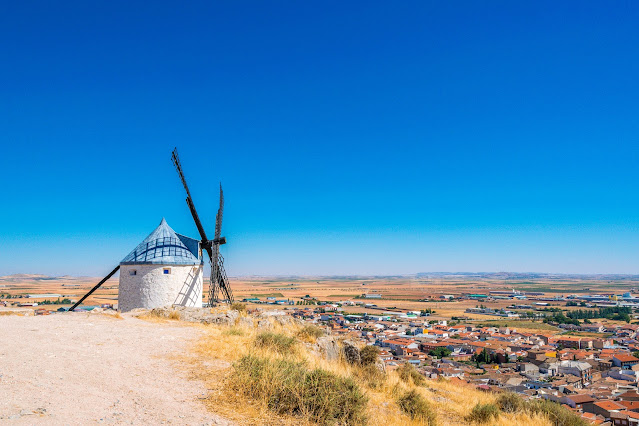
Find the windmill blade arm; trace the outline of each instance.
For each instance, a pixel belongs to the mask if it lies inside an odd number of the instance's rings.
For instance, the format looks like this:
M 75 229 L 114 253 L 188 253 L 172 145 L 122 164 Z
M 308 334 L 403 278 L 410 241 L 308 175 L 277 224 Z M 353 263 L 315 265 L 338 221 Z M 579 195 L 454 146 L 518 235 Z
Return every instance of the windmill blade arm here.
M 202 248 L 206 249 L 210 258 L 212 254 L 210 247 L 205 231 L 199 217 L 192 200 L 189 195 L 186 200 L 187 204 L 189 208 L 193 218 L 196 226 L 200 235 L 204 246 L 206 246 Z
M 211 276 L 209 294 L 209 304 L 212 306 L 220 301 L 220 297 L 227 300 L 229 303 L 233 303 L 233 294 L 225 270 L 223 257 L 219 252 L 219 247 L 214 246 L 215 250 L 214 253 L 214 257 L 211 261 Z
M 223 192 L 221 184 L 220 185 L 220 203 L 218 211 L 216 216 L 215 241 L 220 243 L 221 229 L 223 217 L 224 201 L 224 199 Z M 223 244 L 227 241 L 223 241 L 225 242 L 220 244 Z
M 177 151 L 177 148 L 175 148 L 172 153 L 172 161 L 178 173 L 187 195 L 186 201 L 191 213 L 206 250 L 210 257 L 212 254 L 210 249 L 208 246 L 208 239 L 205 232 L 202 224 L 193 202 L 181 165 Z
M 221 254 L 218 254 L 218 284 L 222 293 L 226 299 L 229 303 L 233 303 L 233 296 L 232 292 L 226 272 L 224 266 L 224 260 Z
M 76 308 L 87 298 L 94 292 L 109 279 L 119 270 L 120 266 L 119 264 L 114 270 L 113 270 L 95 286 L 86 294 L 75 304 L 68 311 L 72 311 Z
M 172 161 L 178 173 L 180 178 L 188 197 L 190 198 L 191 197 L 189 189 L 186 180 L 184 176 L 179 158 L 177 151 L 177 147 L 176 149 L 175 147 L 172 153 Z

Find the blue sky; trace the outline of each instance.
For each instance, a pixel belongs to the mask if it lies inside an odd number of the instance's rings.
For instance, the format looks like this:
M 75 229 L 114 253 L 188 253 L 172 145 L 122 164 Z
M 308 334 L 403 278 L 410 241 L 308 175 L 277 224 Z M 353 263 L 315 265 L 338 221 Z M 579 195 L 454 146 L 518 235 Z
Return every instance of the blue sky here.
M 393 274 L 429 271 L 525 271 L 585 273 L 639 273 L 639 78 L 639 5 L 635 2 L 400 2 L 164 2 L 14 2 L 5 4 L 0 19 L 0 121 L 2 202 L 0 210 L 0 274 L 25 273 L 100 275 L 108 272 L 165 217 L 176 232 L 197 235 L 169 156 L 173 146 L 178 146 L 194 199 L 206 227 L 212 232 L 219 180 L 226 193 L 224 232 L 230 242 L 224 249 L 230 274 Z

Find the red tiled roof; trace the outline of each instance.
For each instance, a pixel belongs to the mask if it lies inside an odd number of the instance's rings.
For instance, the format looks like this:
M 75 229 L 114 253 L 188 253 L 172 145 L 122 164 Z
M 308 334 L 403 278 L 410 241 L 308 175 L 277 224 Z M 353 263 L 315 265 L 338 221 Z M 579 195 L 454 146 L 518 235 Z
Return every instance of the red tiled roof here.
M 441 341 L 443 342 L 423 342 L 422 345 L 426 347 L 445 347 L 449 345 L 450 343 Z
M 605 410 L 621 410 L 626 408 L 622 405 L 614 401 L 609 400 L 606 400 L 602 401 L 596 402 L 593 404 Z
M 385 340 L 384 343 L 398 345 L 406 346 L 411 344 L 415 343 L 414 341 L 407 339 L 395 339 L 393 340 Z
M 639 409 L 639 401 L 616 401 L 620 404 L 623 405 L 629 410 L 634 410 Z
M 596 400 L 589 395 L 585 394 L 574 394 L 576 395 L 571 395 L 567 397 L 567 398 L 571 400 L 577 404 L 583 404 L 583 403 L 595 401 Z
M 620 395 L 618 395 L 618 398 L 622 399 L 635 398 L 639 398 L 639 393 L 636 391 L 628 391 Z
M 613 357 L 621 362 L 639 362 L 639 359 L 631 355 L 627 354 L 615 354 L 617 355 L 613 355 Z

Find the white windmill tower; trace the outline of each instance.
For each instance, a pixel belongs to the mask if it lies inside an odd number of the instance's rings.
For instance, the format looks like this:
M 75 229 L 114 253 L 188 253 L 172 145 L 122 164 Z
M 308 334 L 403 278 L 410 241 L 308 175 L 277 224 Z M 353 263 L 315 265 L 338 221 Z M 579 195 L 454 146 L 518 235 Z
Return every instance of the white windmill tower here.
M 118 303 L 118 309 L 123 312 L 138 308 L 152 309 L 157 307 L 174 306 L 202 307 L 203 271 L 203 260 L 199 240 L 194 239 L 175 233 L 163 218 L 160 225 L 131 252 L 120 264 L 120 273 Z

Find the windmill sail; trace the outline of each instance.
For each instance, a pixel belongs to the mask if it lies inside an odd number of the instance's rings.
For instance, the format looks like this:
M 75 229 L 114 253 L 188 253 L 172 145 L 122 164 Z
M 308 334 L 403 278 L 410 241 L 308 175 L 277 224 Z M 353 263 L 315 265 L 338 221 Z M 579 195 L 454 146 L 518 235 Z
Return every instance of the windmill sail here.
M 221 233 L 221 229 L 223 217 L 224 201 L 224 199 L 222 187 L 220 182 L 220 202 L 218 211 L 216 215 L 216 223 L 215 236 L 215 240 L 219 242 Z
M 233 297 L 224 267 L 224 259 L 220 252 L 220 245 L 226 244 L 226 238 L 221 236 L 221 229 L 223 217 L 224 199 L 222 187 L 220 183 L 220 195 L 219 208 L 216 217 L 216 222 L 215 237 L 213 241 L 213 256 L 211 259 L 211 283 L 209 293 L 210 300 L 215 301 L 219 300 L 220 296 L 232 303 Z
M 69 311 L 73 311 L 87 298 L 114 275 L 120 268 L 120 265 L 118 265 L 105 277 L 95 286 L 76 303 L 69 309 Z
M 186 202 L 190 210 L 196 226 L 200 235 L 202 239 L 202 246 L 207 252 L 211 259 L 212 254 L 210 244 L 203 227 L 198 214 L 195 208 L 186 180 L 184 176 L 179 158 L 177 152 L 177 148 L 175 148 L 172 153 L 172 160 L 187 194 Z
M 201 237 L 201 246 L 208 254 L 211 267 L 211 272 L 209 292 L 209 306 L 216 304 L 222 297 L 230 303 L 233 303 L 233 295 L 224 268 L 224 262 L 219 246 L 226 243 L 226 238 L 221 236 L 221 229 L 223 216 L 224 200 L 222 187 L 220 183 L 220 203 L 216 218 L 216 224 L 214 238 L 213 240 L 208 240 L 202 224 L 193 202 L 179 159 L 177 152 L 177 147 L 172 153 L 172 160 L 187 194 L 186 201 Z

